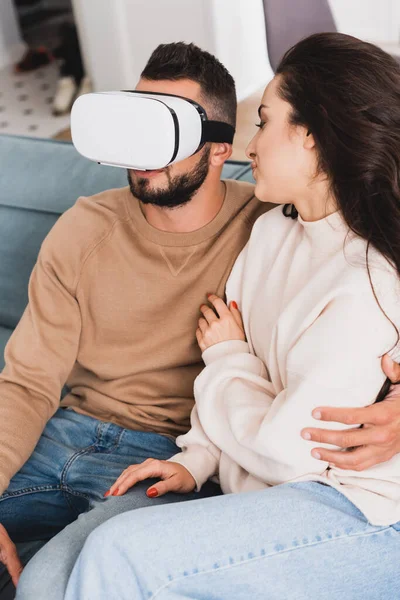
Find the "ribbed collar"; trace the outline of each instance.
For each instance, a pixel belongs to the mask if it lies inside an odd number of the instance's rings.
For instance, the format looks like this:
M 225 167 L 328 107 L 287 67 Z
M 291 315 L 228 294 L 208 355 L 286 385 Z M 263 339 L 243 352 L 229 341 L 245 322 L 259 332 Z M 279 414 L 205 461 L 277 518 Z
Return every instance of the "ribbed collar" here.
M 318 221 L 304 221 L 299 214 L 298 217 L 298 222 L 304 230 L 306 236 L 313 245 L 328 247 L 338 242 L 342 243 L 349 230 L 349 227 L 343 218 L 342 214 L 339 210 Z
M 148 223 L 141 209 L 139 201 L 132 196 L 129 187 L 125 188 L 126 193 L 125 200 L 127 210 L 138 232 L 149 241 L 161 246 L 187 247 L 197 245 L 217 234 L 227 223 L 237 207 L 237 200 L 235 192 L 235 181 L 223 180 L 225 184 L 225 197 L 221 208 L 213 220 L 203 227 L 197 230 L 186 233 L 181 233 L 167 232 L 159 230 Z

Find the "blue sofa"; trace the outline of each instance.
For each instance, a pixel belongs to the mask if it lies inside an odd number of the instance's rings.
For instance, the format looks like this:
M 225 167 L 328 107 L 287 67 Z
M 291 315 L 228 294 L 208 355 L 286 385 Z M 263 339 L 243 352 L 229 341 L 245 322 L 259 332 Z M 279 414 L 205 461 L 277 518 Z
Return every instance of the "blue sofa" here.
M 4 348 L 19 320 L 28 301 L 27 290 L 29 278 L 43 240 L 61 214 L 73 205 L 79 196 L 95 194 L 103 190 L 127 185 L 126 171 L 122 169 L 100 166 L 80 156 L 71 143 L 20 137 L 0 135 L 0 341 L 0 371 L 4 365 Z M 229 161 L 224 168 L 223 177 L 249 181 L 253 181 L 249 163 Z M 6 588 L 0 591 L 0 600 L 11 600 L 14 596 L 14 588 L 10 583 Z

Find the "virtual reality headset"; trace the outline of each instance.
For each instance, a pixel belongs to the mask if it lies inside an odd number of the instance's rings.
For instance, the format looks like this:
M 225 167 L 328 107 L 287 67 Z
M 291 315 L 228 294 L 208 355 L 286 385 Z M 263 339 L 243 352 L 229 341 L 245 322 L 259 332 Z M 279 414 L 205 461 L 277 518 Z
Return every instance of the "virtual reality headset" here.
M 71 131 L 73 143 L 78 152 L 90 160 L 107 165 L 140 170 L 157 170 L 187 158 L 199 151 L 206 142 L 224 142 L 232 144 L 235 130 L 230 124 L 209 120 L 204 108 L 192 100 L 180 96 L 147 92 L 129 91 L 86 93 L 78 98 L 73 105 L 71 115 Z

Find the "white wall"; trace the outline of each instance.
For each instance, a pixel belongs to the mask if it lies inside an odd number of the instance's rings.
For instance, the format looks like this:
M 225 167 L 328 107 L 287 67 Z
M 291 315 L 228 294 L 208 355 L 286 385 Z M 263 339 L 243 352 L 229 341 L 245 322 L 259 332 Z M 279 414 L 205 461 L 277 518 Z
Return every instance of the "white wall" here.
M 256 91 L 273 77 L 273 73 L 269 63 L 266 45 L 265 24 L 262 0 L 209 0 L 208 6 L 203 6 L 207 12 L 214 31 L 214 53 L 230 71 L 235 79 L 238 92 L 238 100 L 240 101 Z
M 73 0 L 73 4 L 87 69 L 97 91 L 109 89 L 129 89 L 134 87 L 151 53 L 158 44 L 176 41 L 192 42 L 218 56 L 231 72 L 236 81 L 239 101 L 263 85 L 271 76 L 266 50 L 262 0 Z
M 236 80 L 239 101 L 243 99 L 264 85 L 273 75 L 267 57 L 262 0 L 72 0 L 79 31 L 87 72 L 91 76 L 95 90 L 130 89 L 134 87 L 152 51 L 158 44 L 176 41 L 194 42 L 203 48 L 215 54 L 228 68 Z M 382 44 L 399 43 L 400 27 L 400 0 L 329 0 L 339 30 Z
M 400 0 L 329 0 L 330 5 L 338 28 L 341 31 L 369 41 L 385 44 L 400 44 Z

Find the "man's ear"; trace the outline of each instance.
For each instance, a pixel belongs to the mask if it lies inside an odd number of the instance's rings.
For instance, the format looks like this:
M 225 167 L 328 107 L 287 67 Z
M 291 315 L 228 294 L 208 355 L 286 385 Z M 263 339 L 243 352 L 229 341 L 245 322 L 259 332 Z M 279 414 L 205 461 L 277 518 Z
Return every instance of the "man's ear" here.
M 215 167 L 219 167 L 223 165 L 231 156 L 233 151 L 232 145 L 227 143 L 212 143 L 211 151 L 210 156 L 210 165 Z

